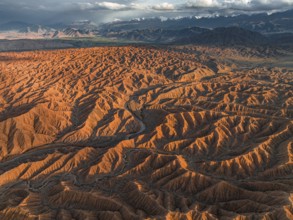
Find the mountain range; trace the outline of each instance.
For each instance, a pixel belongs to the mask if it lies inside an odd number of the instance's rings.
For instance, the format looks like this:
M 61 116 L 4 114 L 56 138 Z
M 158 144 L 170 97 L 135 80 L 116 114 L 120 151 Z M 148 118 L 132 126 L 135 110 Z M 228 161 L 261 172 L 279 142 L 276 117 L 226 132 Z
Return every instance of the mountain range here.
M 31 24 L 15 21 L 17 22 L 10 22 L 0 25 L 0 38 L 3 39 L 48 39 L 65 38 L 88 37 L 93 37 L 95 32 L 94 30 L 97 29 L 97 26 L 88 26 L 87 24 L 81 25 L 82 24 L 76 25 L 72 24 L 68 25 L 63 24 L 45 25 Z M 88 28 L 90 27 L 93 29 Z
M 185 17 L 177 19 L 170 19 L 162 20 L 161 18 L 141 19 L 136 19 L 129 21 L 118 21 L 100 25 L 102 29 L 106 30 L 117 31 L 125 31 L 147 29 L 178 29 L 194 27 L 199 27 L 203 28 L 212 29 L 219 27 L 232 27 L 230 26 L 240 27 L 248 30 L 255 31 L 265 34 L 273 33 L 288 32 L 293 32 L 293 10 L 287 10 L 289 11 L 275 13 L 270 15 L 263 13 L 262 14 L 246 15 L 231 16 L 207 17 L 200 18 L 192 17 Z
M 123 40 L 140 43 L 171 44 L 197 44 L 228 45 L 264 45 L 268 44 L 281 45 L 285 45 L 292 44 L 293 34 L 293 10 L 275 13 L 270 15 L 266 14 L 244 15 L 225 17 L 201 18 L 191 17 L 187 17 L 176 19 L 163 19 L 159 18 L 141 19 L 135 19 L 128 21 L 117 21 L 98 25 L 93 22 L 87 20 L 83 21 L 79 21 L 69 24 L 60 23 L 43 25 L 37 24 L 30 24 L 18 21 L 0 24 L 0 39 L 12 40 L 25 39 L 78 39 L 87 38 L 88 40 L 104 38 L 108 39 Z

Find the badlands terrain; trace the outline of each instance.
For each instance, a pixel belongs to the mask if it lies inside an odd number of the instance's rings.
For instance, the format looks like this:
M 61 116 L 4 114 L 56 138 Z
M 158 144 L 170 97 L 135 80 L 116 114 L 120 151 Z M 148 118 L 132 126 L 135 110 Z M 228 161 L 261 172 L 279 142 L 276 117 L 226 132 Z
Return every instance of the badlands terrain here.
M 292 54 L 267 48 L 215 48 L 199 46 L 149 47 L 128 46 L 27 52 L 10 52 L 0 53 L 0 220 L 33 219 L 190 219 L 293 219 L 293 77 Z

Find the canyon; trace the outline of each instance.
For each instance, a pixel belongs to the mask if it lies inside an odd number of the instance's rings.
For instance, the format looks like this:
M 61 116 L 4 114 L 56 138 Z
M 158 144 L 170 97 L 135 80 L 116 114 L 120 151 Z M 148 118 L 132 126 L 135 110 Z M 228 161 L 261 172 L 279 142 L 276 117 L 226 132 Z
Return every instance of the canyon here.
M 103 47 L 24 52 L 0 52 L 0 219 L 238 219 L 293 219 L 293 78 L 292 53 L 268 48 L 247 47 L 237 48 L 188 45 L 190 46 L 137 46 Z

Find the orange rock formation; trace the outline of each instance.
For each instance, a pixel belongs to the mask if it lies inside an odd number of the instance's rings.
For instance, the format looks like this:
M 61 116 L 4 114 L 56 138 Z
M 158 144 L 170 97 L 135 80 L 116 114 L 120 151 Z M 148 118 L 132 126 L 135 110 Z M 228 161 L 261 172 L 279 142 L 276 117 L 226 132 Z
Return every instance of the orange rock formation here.
M 212 58 L 207 47 L 188 50 L 183 48 L 107 47 L 109 48 L 75 49 L 0 54 L 0 219 L 212 219 L 293 219 L 293 98 L 292 72 L 284 69 L 262 67 L 246 68 Z

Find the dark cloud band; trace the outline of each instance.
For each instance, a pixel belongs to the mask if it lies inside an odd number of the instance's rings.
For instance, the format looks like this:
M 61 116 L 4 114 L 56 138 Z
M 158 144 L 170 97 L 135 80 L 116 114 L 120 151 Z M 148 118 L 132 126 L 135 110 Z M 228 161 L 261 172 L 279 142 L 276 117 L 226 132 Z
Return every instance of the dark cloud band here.
M 293 5 L 293 0 L 188 0 L 180 2 L 173 0 L 152 0 L 148 1 L 136 0 L 112 0 L 106 1 L 90 0 L 86 1 L 78 0 L 66 0 L 62 1 L 58 0 L 25 0 L 21 1 L 17 0 L 1 0 L 0 5 L 0 22 L 14 21 L 19 20 L 32 23 L 44 23 L 69 22 L 82 19 L 94 20 L 97 23 L 107 22 L 116 19 L 129 19 L 137 17 L 174 16 L 183 16 L 193 14 L 199 16 L 222 15 L 228 15 L 240 13 L 271 12 L 281 10 L 292 9 Z

